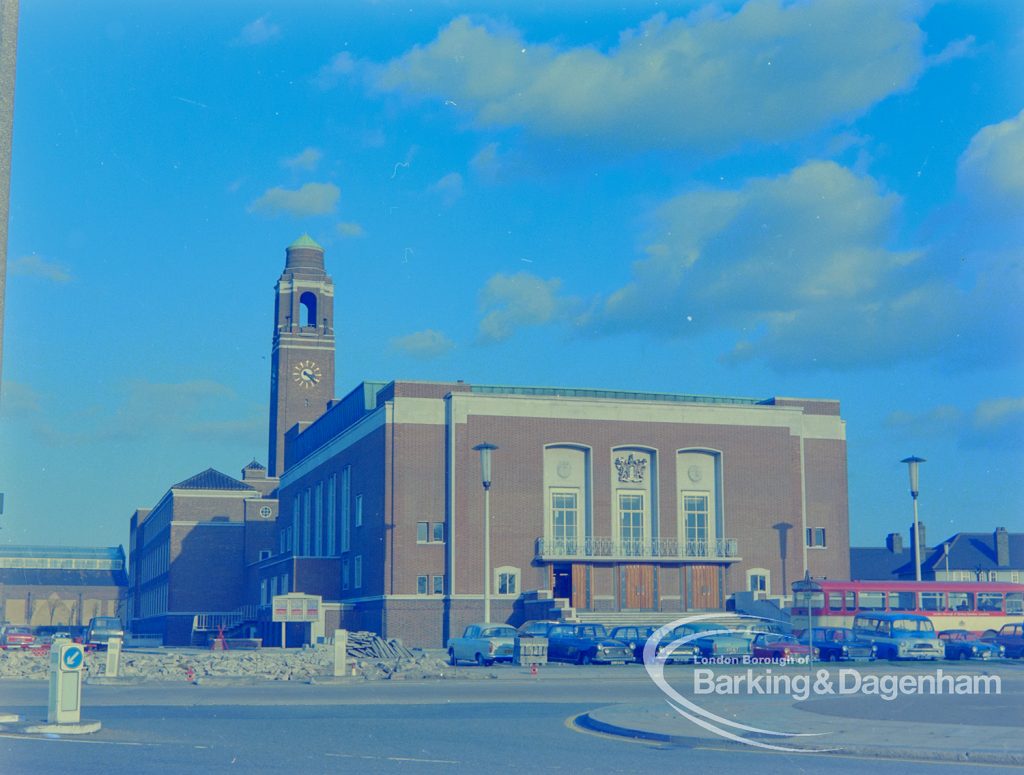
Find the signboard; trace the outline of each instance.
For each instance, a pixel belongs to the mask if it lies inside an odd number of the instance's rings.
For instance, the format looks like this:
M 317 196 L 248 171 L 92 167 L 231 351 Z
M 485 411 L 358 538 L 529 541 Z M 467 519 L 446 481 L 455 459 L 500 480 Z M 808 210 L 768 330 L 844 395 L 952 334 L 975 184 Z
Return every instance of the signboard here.
M 80 645 L 76 644 L 60 645 L 60 670 L 66 672 L 82 670 L 84 662 L 84 650 Z
M 319 622 L 322 596 L 297 593 L 290 593 L 285 595 L 274 595 L 272 603 L 272 622 Z

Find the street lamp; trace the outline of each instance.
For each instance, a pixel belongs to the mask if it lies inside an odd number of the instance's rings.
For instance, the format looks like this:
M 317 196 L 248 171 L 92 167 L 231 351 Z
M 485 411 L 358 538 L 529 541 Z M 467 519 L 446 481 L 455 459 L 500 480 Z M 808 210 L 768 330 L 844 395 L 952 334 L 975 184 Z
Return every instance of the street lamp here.
M 795 602 L 799 594 L 804 594 L 808 625 L 807 632 L 809 674 L 813 677 L 813 634 L 812 601 L 814 594 L 823 592 L 823 587 L 810 576 L 808 569 L 803 578 L 794 582 L 792 588 Z
M 919 464 L 927 461 L 915 456 L 911 456 L 900 462 L 908 464 L 910 481 L 910 491 L 912 496 L 914 513 L 913 531 L 915 579 L 921 582 L 920 535 L 918 517 L 919 471 Z
M 484 577 L 483 597 L 484 603 L 484 622 L 490 622 L 490 581 L 490 497 L 489 493 L 491 484 L 491 452 L 499 448 L 495 445 L 486 442 L 474 446 L 473 449 L 480 452 L 482 486 L 484 491 L 484 517 L 483 521 L 484 533 L 483 555 Z

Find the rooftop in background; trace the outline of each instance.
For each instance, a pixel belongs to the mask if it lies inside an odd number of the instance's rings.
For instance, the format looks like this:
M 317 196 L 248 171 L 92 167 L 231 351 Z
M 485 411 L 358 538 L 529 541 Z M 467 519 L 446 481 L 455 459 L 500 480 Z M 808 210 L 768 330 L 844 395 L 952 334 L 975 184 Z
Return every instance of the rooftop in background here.
M 5 558 L 67 559 L 83 559 L 124 560 L 124 552 L 123 547 L 92 547 L 70 546 L 34 545 L 0 545 L 0 557 Z
M 252 486 L 220 472 L 212 468 L 208 469 L 172 486 L 171 489 L 237 490 L 255 490 Z

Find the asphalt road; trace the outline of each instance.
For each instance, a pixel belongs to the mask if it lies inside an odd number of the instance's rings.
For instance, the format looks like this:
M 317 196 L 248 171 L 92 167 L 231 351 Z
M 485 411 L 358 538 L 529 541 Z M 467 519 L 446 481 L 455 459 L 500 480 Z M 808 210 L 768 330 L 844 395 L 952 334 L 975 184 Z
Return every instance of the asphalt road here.
M 780 754 L 636 742 L 573 729 L 572 718 L 601 705 L 657 700 L 658 692 L 639 670 L 596 668 L 553 668 L 537 680 L 504 673 L 502 680 L 414 682 L 362 682 L 337 685 L 263 684 L 244 686 L 185 685 L 85 686 L 83 717 L 102 721 L 103 731 L 83 738 L 0 735 L 0 772 L 38 774 L 56 772 L 94 773 L 206 772 L 479 772 L 514 769 L 524 772 L 665 772 L 710 770 L 778 773 L 906 773 L 955 771 L 960 765 Z M 0 682 L 0 711 L 19 712 L 29 719 L 45 716 L 46 682 Z

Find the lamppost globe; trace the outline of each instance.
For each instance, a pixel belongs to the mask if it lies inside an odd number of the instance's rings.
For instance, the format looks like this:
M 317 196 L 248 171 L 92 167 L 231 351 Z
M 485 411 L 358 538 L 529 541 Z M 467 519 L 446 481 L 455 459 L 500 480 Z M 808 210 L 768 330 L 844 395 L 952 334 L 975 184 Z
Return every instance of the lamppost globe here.
M 915 581 L 921 581 L 921 553 L 918 514 L 919 474 L 919 464 L 927 461 L 916 456 L 911 456 L 900 461 L 908 465 L 910 484 L 910 491 L 912 496 L 914 513 L 913 534 L 915 577 Z

